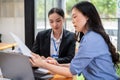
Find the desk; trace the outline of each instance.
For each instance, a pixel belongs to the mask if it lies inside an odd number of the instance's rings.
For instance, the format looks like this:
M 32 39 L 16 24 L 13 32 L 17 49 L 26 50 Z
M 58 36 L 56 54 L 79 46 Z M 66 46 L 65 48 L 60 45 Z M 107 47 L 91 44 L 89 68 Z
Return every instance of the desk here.
M 3 50 L 9 48 L 14 48 L 16 45 L 16 43 L 0 43 L 0 50 Z
M 74 78 L 70 77 L 66 77 L 59 75 L 55 74 L 57 75 L 53 75 L 55 76 L 50 80 L 76 80 Z

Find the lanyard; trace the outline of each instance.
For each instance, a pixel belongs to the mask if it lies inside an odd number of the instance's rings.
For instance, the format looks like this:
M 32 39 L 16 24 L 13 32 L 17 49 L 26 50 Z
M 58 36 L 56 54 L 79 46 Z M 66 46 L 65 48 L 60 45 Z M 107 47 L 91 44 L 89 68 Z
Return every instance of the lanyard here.
M 52 37 L 52 39 L 54 46 L 55 51 L 58 52 L 58 48 L 56 44 L 54 39 Z

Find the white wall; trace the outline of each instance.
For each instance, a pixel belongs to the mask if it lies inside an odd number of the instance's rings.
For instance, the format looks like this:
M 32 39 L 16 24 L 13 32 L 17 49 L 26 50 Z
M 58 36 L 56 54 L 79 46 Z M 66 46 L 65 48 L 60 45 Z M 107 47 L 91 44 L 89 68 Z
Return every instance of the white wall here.
M 6 42 L 9 43 L 14 42 L 13 38 L 10 36 L 9 32 L 13 32 L 15 34 L 24 42 L 25 42 L 25 37 L 24 22 L 24 0 L 0 0 L 0 32 L 2 35 L 2 42 Z
M 2 42 L 13 42 L 13 40 L 9 33 L 9 32 L 13 32 L 15 34 L 24 42 L 24 19 L 22 18 L 4 18 L 0 19 L 0 32 L 2 35 Z

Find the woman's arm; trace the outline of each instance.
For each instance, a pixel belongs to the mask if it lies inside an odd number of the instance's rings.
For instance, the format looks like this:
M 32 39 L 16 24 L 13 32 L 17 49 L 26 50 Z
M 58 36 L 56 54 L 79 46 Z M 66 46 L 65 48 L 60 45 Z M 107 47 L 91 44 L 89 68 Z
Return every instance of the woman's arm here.
M 46 60 L 48 63 L 60 66 L 65 67 L 69 67 L 70 64 L 69 63 L 63 64 L 59 64 L 54 58 L 50 57 L 49 57 L 47 58 L 46 59 Z
M 47 69 L 56 74 L 58 74 L 68 77 L 72 77 L 73 76 L 71 72 L 70 71 L 69 67 L 68 67 L 64 65 L 65 66 L 64 68 L 62 64 L 62 66 L 52 65 L 54 64 L 45 63 L 42 67 Z
M 71 72 L 70 71 L 69 67 L 63 67 L 63 65 L 59 66 L 60 65 L 55 65 L 47 63 L 46 61 L 42 59 L 39 55 L 33 54 L 33 55 L 30 60 L 30 62 L 31 62 L 33 66 L 37 67 L 41 67 L 47 69 L 52 72 L 56 74 L 58 74 L 68 77 L 72 77 L 73 76 Z M 64 66 L 65 66 L 65 65 L 64 64 Z
M 58 64 L 58 66 L 64 67 L 68 67 L 69 69 L 70 64 Z

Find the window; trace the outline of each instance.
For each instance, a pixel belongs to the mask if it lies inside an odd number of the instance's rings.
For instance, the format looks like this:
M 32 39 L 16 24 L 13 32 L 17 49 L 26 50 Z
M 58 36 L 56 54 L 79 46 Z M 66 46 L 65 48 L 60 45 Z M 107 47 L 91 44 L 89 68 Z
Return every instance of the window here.
M 49 22 L 48 19 L 48 11 L 53 7 L 57 7 L 57 1 L 59 0 L 35 0 L 35 35 L 40 31 L 50 28 Z
M 103 25 L 106 30 L 106 31 L 110 37 L 113 43 L 116 47 L 117 49 L 117 42 L 118 26 L 118 19 L 115 14 L 116 14 L 117 10 L 116 11 L 117 5 L 116 7 L 117 0 L 103 0 L 105 1 L 101 0 L 88 0 L 91 1 L 96 7 L 96 8 L 98 11 L 100 15 Z M 57 4 L 63 4 L 58 2 L 60 1 L 58 0 L 35 0 L 35 33 L 37 33 L 39 31 L 50 28 L 50 27 L 47 14 L 48 14 L 48 11 L 53 7 L 58 7 L 59 5 Z M 65 28 L 70 31 L 75 32 L 71 19 L 71 9 L 73 5 L 81 1 L 85 1 L 83 0 L 65 0 L 65 4 L 66 3 L 63 9 L 65 8 L 66 19 Z M 109 26 L 109 30 L 108 28 Z

